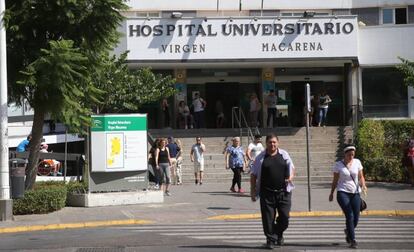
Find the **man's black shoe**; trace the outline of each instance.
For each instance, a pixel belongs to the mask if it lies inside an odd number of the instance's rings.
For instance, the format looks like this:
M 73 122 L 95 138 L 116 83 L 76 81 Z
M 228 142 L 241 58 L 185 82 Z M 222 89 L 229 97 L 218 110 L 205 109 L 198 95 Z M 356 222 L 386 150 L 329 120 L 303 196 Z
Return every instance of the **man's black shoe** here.
M 270 249 L 271 250 L 275 248 L 275 242 L 270 240 L 267 240 L 265 247 L 266 249 Z
M 277 241 L 277 245 L 282 246 L 284 245 L 284 238 L 282 237 L 278 237 Z
M 351 240 L 348 234 L 347 229 L 344 229 L 344 232 L 346 236 L 346 241 L 349 245 L 351 242 Z

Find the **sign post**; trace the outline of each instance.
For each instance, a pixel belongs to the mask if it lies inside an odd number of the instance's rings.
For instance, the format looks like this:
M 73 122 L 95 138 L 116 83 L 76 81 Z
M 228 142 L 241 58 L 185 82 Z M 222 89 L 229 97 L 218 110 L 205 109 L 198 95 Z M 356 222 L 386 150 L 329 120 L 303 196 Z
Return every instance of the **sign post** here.
M 306 93 L 306 141 L 307 161 L 307 173 L 308 193 L 308 210 L 310 213 L 311 209 L 311 189 L 310 170 L 310 160 L 309 141 L 309 115 L 311 111 L 311 103 L 310 88 L 310 84 L 306 83 L 305 91 Z
M 91 139 L 91 158 L 90 191 L 116 191 L 142 189 L 146 188 L 148 182 L 147 177 L 147 114 L 112 114 L 110 115 L 98 115 L 92 116 Z

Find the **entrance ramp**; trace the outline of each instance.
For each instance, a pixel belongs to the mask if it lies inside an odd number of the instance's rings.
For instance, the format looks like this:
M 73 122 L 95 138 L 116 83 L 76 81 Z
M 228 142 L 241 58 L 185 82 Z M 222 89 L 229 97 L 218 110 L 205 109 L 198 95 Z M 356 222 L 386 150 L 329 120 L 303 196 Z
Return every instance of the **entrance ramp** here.
M 199 136 L 202 137 L 202 141 L 206 145 L 205 160 L 204 183 L 215 182 L 225 182 L 231 184 L 233 174 L 231 170 L 225 170 L 224 148 L 231 143 L 232 136 L 240 136 L 240 129 L 179 129 L 175 130 L 169 129 L 152 129 L 148 131 L 155 138 L 172 136 L 181 140 L 183 152 L 183 163 L 182 167 L 183 177 L 183 183 L 194 183 L 194 178 L 193 165 L 190 159 L 190 153 L 191 147 L 195 142 L 195 138 Z M 353 137 L 353 132 L 352 127 L 347 126 L 345 127 L 310 127 L 310 165 L 311 181 L 314 183 L 330 183 L 332 180 L 332 168 L 335 162 L 343 157 L 342 150 L 345 144 L 352 143 Z M 267 134 L 272 133 L 278 135 L 280 144 L 279 147 L 288 151 L 292 159 L 295 166 L 295 182 L 307 182 L 306 143 L 306 127 L 278 127 L 273 129 L 265 128 L 261 129 L 263 145 L 265 145 L 265 138 Z M 248 145 L 248 137 L 244 134 L 241 138 L 241 145 L 245 151 Z M 249 181 L 250 174 L 243 174 L 243 181 Z

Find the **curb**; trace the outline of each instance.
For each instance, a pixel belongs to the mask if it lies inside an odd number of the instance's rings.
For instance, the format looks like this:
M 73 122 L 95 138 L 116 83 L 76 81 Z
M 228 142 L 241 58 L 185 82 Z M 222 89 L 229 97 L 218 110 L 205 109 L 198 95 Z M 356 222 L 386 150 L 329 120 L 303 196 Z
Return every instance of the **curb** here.
M 361 213 L 362 216 L 396 216 L 400 217 L 407 216 L 414 216 L 414 210 L 368 210 Z M 291 212 L 290 215 L 292 217 L 320 217 L 339 216 L 343 216 L 342 211 L 314 211 L 306 212 Z M 261 213 L 257 213 L 255 214 L 250 214 L 228 215 L 223 215 L 213 216 L 206 219 L 210 220 L 232 220 L 255 219 L 261 219 Z
M 54 224 L 41 225 L 25 226 L 10 227 L 4 228 L 0 228 L 0 234 L 5 233 L 31 232 L 36 231 L 56 230 L 67 229 L 83 228 L 98 227 L 108 226 L 127 225 L 137 225 L 152 224 L 153 222 L 151 221 L 135 219 L 130 219 L 126 220 L 114 220 L 104 221 L 84 222 L 76 223 Z

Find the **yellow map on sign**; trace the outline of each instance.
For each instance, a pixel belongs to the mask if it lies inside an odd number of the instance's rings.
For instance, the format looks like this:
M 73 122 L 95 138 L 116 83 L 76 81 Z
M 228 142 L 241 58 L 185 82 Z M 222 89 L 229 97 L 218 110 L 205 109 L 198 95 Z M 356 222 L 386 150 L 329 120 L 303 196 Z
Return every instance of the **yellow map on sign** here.
M 124 164 L 123 163 L 123 134 L 107 134 L 107 168 L 123 168 Z

